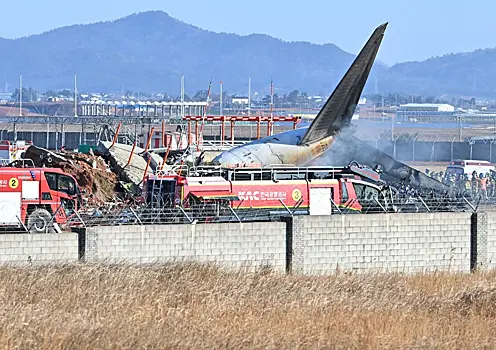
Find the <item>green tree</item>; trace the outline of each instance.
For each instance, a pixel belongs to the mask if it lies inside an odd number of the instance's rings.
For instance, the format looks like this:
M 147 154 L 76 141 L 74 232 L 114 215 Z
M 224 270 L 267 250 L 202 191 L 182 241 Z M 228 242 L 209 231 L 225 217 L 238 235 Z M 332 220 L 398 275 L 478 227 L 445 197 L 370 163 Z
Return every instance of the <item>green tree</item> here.
M 30 87 L 28 88 L 23 88 L 22 91 L 22 102 L 37 102 L 39 96 L 38 92 Z M 20 91 L 21 90 L 17 89 L 13 92 L 12 97 L 13 101 L 19 101 L 20 99 Z
M 305 103 L 309 102 L 308 101 L 308 93 L 306 92 L 302 92 L 300 96 L 300 102 Z
M 49 97 L 57 97 L 58 95 L 59 94 L 55 91 L 53 90 L 49 90 L 45 92 L 44 95 L 44 96 Z
M 208 92 L 207 90 L 198 90 L 193 97 L 193 100 L 196 101 L 206 101 Z
M 291 91 L 287 97 L 287 100 L 292 103 L 298 103 L 300 98 L 300 92 L 297 90 L 293 90 L 292 93 Z
M 73 97 L 74 95 L 73 91 L 67 89 L 63 89 L 65 90 L 60 91 L 59 95 L 63 97 L 68 98 Z

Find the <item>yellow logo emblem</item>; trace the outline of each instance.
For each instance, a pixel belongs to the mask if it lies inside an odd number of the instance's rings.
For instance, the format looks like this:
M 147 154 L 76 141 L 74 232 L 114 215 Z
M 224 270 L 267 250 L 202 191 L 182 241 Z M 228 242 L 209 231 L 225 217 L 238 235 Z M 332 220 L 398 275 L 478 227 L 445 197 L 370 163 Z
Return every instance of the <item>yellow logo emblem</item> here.
M 8 183 L 8 184 L 10 188 L 15 189 L 19 186 L 19 180 L 16 178 L 11 178 Z
M 301 191 L 298 189 L 294 189 L 292 192 L 292 199 L 295 201 L 299 201 L 301 199 L 302 195 Z

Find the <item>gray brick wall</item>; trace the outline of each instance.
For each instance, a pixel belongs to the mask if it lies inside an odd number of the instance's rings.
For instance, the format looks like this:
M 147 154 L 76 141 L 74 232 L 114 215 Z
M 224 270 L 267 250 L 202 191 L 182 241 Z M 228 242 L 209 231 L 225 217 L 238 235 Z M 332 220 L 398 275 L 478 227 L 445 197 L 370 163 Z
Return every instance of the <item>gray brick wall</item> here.
M 294 219 L 300 231 L 297 236 L 293 236 L 293 247 L 302 247 L 298 250 L 293 248 L 293 252 L 299 252 L 300 256 L 293 256 L 293 269 L 306 273 L 329 273 L 337 270 L 366 271 L 393 271 L 414 272 L 438 270 L 463 271 L 470 272 L 471 213 L 418 213 L 412 214 L 341 215 L 321 216 L 301 216 Z M 299 261 L 302 265 L 295 264 Z M 297 237 L 301 237 L 299 243 Z
M 51 263 L 64 262 L 76 262 L 78 259 L 78 236 L 74 233 L 66 233 L 62 234 L 0 234 L 0 263 L 16 263 L 39 262 L 47 262 Z
M 86 229 L 86 246 L 85 257 L 86 261 L 116 261 L 137 262 L 184 261 L 215 262 L 228 267 L 258 267 L 264 265 L 269 265 L 280 271 L 284 271 L 286 266 L 286 223 L 274 222 L 268 223 L 259 223 L 199 224 L 192 225 L 134 226 L 97 227 Z
M 487 260 L 488 268 L 492 269 L 496 268 L 496 212 L 488 212 L 487 215 Z

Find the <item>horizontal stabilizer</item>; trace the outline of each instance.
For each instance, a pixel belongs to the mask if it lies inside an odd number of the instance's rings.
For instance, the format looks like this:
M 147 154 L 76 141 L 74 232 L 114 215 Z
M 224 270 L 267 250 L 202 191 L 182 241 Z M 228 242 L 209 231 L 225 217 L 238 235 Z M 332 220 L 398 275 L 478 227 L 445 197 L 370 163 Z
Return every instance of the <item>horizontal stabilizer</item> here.
M 385 23 L 377 28 L 371 36 L 347 72 L 316 117 L 313 121 L 304 137 L 300 141 L 299 145 L 315 143 L 325 138 L 336 134 L 350 124 L 353 114 L 366 82 L 383 38 L 388 23 Z

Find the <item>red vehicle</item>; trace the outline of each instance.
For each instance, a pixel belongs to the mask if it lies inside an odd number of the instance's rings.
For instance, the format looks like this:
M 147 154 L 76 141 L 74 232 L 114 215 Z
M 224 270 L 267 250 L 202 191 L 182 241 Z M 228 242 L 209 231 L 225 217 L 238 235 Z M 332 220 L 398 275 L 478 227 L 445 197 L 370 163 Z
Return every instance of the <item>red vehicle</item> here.
M 24 227 L 31 232 L 36 233 L 55 232 L 59 225 L 67 225 L 68 218 L 80 203 L 80 192 L 76 180 L 70 175 L 57 168 L 41 168 L 27 167 L 24 162 L 18 162 L 18 166 L 6 166 L 0 167 L 0 226 L 7 228 Z
M 180 205 L 185 208 L 192 207 L 196 204 L 218 201 L 224 201 L 233 208 L 240 210 L 265 209 L 269 211 L 280 210 L 293 212 L 298 210 L 308 212 L 322 213 L 342 210 L 360 212 L 373 208 L 385 210 L 387 199 L 378 173 L 358 166 L 348 167 L 308 167 L 304 168 L 288 167 L 254 168 L 226 168 L 202 167 L 183 175 L 152 175 L 148 177 L 144 187 L 146 202 L 157 205 Z

